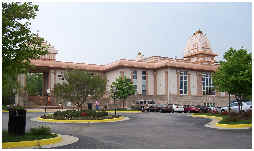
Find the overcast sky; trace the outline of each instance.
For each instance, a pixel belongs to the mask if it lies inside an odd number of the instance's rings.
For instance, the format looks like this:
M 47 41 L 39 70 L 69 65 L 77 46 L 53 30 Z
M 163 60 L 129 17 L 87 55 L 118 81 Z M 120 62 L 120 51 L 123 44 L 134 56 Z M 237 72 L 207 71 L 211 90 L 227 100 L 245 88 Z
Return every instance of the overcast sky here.
M 187 40 L 196 30 L 201 29 L 208 36 L 213 52 L 219 55 L 217 60 L 222 58 L 224 52 L 230 47 L 239 48 L 242 46 L 251 52 L 252 47 L 251 44 L 252 39 L 251 35 L 252 31 L 251 27 L 251 3 L 76 3 L 39 3 L 39 10 L 38 15 L 34 21 L 33 19 L 31 28 L 34 33 L 39 29 L 39 34 L 52 44 L 58 51 L 57 60 L 61 61 L 84 62 L 92 64 L 107 64 L 122 58 L 131 59 L 135 59 L 138 51 L 141 51 L 145 57 L 152 56 L 161 56 L 182 58 Z

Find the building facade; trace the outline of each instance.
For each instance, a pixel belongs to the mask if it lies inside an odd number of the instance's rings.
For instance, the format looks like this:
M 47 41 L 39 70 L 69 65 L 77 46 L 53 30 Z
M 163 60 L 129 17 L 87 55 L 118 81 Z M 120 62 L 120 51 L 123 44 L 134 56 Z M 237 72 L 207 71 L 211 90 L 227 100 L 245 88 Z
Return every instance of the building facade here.
M 43 94 L 46 95 L 46 90 L 49 89 L 53 92 L 55 84 L 65 82 L 64 76 L 64 72 L 69 69 L 85 70 L 99 74 L 106 77 L 107 81 L 106 93 L 105 97 L 101 99 L 101 104 L 108 105 L 112 103 L 112 101 L 109 96 L 110 87 L 113 81 L 120 76 L 125 76 L 131 79 L 137 90 L 136 94 L 128 98 L 127 102 L 127 106 L 134 105 L 136 100 L 153 100 L 157 103 L 162 104 L 173 103 L 185 105 L 185 104 L 196 105 L 205 105 L 209 104 L 216 105 L 226 105 L 228 101 L 227 93 L 223 92 L 216 92 L 213 85 L 211 73 L 215 72 L 219 65 L 216 63 L 215 58 L 217 55 L 212 52 L 208 38 L 202 31 L 198 30 L 188 39 L 186 47 L 184 51 L 184 57 L 180 59 L 159 56 L 145 57 L 139 52 L 135 60 L 121 59 L 108 65 L 101 65 L 81 63 L 66 62 L 56 61 L 55 57 L 57 53 L 53 46 L 49 46 L 49 54 L 37 60 L 32 60 L 31 62 L 35 67 L 29 72 L 39 72 L 43 73 L 44 80 L 43 85 Z

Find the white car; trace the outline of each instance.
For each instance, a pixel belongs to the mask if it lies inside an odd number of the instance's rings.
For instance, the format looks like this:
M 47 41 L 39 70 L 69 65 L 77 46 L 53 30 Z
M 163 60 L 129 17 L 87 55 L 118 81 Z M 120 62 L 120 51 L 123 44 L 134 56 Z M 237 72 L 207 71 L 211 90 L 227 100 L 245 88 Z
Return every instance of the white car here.
M 173 104 L 173 112 L 182 112 L 180 113 L 184 112 L 184 108 L 183 105 L 175 104 Z
M 247 112 L 248 110 L 252 110 L 252 102 L 250 101 L 246 102 L 242 102 L 242 111 Z M 234 101 L 236 102 L 232 102 L 230 105 L 230 107 L 231 111 L 235 112 L 239 112 L 239 109 L 238 102 Z M 228 112 L 229 111 L 229 107 L 227 106 L 221 108 L 221 112 L 226 112 L 224 111 Z
M 72 105 L 72 103 L 70 101 L 66 103 L 67 108 L 68 107 L 71 107 Z

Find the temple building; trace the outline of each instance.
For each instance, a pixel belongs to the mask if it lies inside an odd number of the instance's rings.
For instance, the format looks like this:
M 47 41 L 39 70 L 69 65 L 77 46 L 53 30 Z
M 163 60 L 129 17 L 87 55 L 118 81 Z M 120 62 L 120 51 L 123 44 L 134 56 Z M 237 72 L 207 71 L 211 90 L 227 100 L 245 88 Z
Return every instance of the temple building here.
M 110 85 L 120 76 L 125 76 L 131 79 L 137 90 L 136 94 L 134 96 L 130 96 L 127 101 L 127 106 L 134 105 L 137 100 L 153 100 L 159 104 L 165 104 L 172 103 L 186 105 L 188 104 L 193 105 L 205 105 L 209 104 L 218 105 L 226 105 L 228 101 L 228 95 L 224 92 L 217 92 L 214 88 L 211 73 L 216 71 L 219 65 L 214 58 L 218 55 L 213 53 L 207 36 L 202 31 L 198 30 L 189 37 L 186 47 L 184 51 L 184 55 L 181 59 L 157 56 L 145 57 L 140 51 L 135 60 L 121 59 L 110 64 L 102 65 L 79 63 L 56 61 L 56 57 L 57 51 L 53 46 L 49 46 L 49 53 L 37 60 L 32 60 L 31 63 L 36 67 L 30 70 L 30 72 L 38 72 L 43 73 L 43 94 L 45 97 L 47 89 L 54 90 L 54 84 L 65 82 L 64 73 L 67 69 L 75 69 L 88 71 L 96 73 L 106 77 L 107 81 L 107 84 L 105 96 L 100 100 L 101 104 L 108 105 L 112 103 L 112 100 L 109 96 Z M 36 100 L 33 96 L 29 96 L 29 100 L 32 102 Z

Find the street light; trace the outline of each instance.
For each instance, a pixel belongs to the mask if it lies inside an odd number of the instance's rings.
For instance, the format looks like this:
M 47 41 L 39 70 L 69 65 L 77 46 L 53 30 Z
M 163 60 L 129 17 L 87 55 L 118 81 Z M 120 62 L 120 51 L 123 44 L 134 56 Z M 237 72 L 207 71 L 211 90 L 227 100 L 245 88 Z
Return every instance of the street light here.
M 116 105 L 115 101 L 116 97 L 116 87 L 114 86 L 112 86 L 113 97 L 114 101 L 115 111 L 115 118 L 116 116 Z
M 50 88 L 49 88 L 46 90 L 47 94 L 47 100 L 45 108 L 45 112 L 46 114 L 46 110 L 49 100 L 50 92 Z

